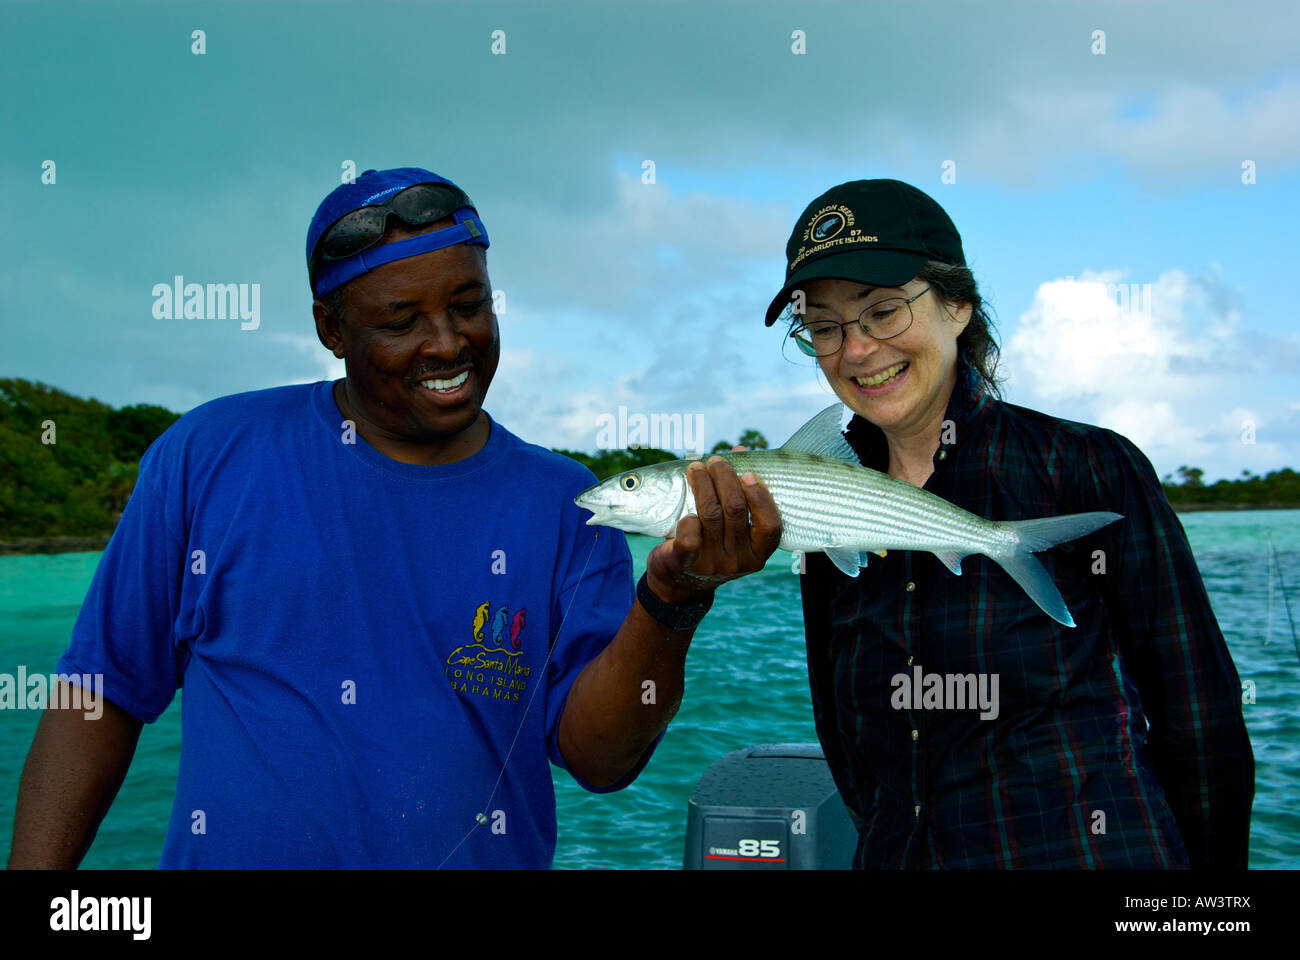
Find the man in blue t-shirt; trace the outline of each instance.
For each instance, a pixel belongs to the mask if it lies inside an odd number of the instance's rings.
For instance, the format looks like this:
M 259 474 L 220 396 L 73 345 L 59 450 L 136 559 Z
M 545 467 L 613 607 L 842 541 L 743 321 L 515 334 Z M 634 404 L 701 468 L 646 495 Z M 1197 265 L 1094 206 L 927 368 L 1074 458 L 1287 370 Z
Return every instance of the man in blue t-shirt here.
M 550 762 L 566 769 L 589 791 L 619 790 L 638 776 L 681 700 L 686 647 L 718 584 L 761 568 L 781 538 L 777 508 L 756 477 L 738 478 L 721 458 L 688 471 L 699 510 L 652 552 L 634 604 L 630 556 L 621 532 L 587 525 L 572 499 L 595 479 L 585 467 L 513 436 L 481 407 L 499 360 L 499 335 L 486 268 L 487 233 L 471 201 L 454 184 L 424 169 L 370 171 L 326 197 L 308 229 L 307 255 L 318 337 L 345 365 L 346 379 L 222 397 L 187 413 L 146 451 L 130 502 L 98 568 L 58 672 L 103 676 L 103 717 L 50 709 L 42 717 L 20 786 L 10 867 L 74 867 L 81 861 L 128 768 L 142 724 L 157 719 L 183 684 L 182 754 L 161 867 L 549 867 L 557 838 Z

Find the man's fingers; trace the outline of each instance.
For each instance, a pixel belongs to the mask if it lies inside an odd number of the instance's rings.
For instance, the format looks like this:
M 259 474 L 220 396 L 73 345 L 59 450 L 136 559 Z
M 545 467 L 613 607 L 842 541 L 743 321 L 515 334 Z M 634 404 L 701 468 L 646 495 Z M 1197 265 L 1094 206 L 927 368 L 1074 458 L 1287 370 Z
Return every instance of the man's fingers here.
M 687 474 L 688 480 L 691 484 L 701 531 L 701 550 L 708 552 L 715 552 L 722 546 L 724 519 L 723 510 L 714 487 L 712 476 L 702 463 L 696 462 L 688 466 Z
M 674 552 L 682 557 L 683 569 L 693 556 L 699 552 L 703 543 L 700 520 L 696 517 L 688 516 L 680 520 L 672 540 Z
M 647 567 L 655 566 L 658 574 L 673 577 L 682 574 L 698 554 L 701 544 L 700 527 L 697 517 L 685 517 L 680 521 L 673 535 L 668 537 L 653 550 Z
M 741 480 L 743 490 L 748 502 L 748 508 L 752 521 L 750 540 L 752 550 L 759 559 L 765 561 L 778 547 L 782 534 L 782 521 L 774 499 L 761 481 L 752 473 L 747 473 Z
M 749 507 L 748 500 L 731 465 L 721 457 L 713 457 L 708 464 L 708 470 L 721 506 L 724 522 L 722 541 L 723 547 L 730 561 L 740 566 L 751 553 L 751 542 L 749 532 Z

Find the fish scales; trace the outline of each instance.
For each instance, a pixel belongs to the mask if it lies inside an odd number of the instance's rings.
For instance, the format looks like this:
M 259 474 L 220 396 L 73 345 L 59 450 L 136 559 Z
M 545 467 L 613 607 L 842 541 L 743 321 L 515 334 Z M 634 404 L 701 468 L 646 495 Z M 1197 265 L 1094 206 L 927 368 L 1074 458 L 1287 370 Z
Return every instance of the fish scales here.
M 776 451 L 722 454 L 738 475 L 754 471 L 774 497 L 783 518 L 782 550 L 817 550 L 829 545 L 847 546 L 862 550 L 897 549 L 942 549 L 968 548 L 972 541 L 994 543 L 993 525 L 898 479 L 870 472 L 861 467 L 808 454 Z M 693 498 L 688 494 L 683 516 L 695 514 Z

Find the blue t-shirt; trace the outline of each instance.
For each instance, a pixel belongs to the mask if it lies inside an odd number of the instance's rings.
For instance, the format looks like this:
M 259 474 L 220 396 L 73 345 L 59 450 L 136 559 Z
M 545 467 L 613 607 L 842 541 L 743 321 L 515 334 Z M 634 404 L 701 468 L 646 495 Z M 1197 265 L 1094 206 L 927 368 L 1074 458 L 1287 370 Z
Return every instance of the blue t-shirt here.
M 133 495 L 99 565 L 58 670 L 104 675 L 104 696 L 145 723 L 157 719 L 183 683 L 182 746 L 175 798 L 160 867 L 436 867 L 474 827 L 447 867 L 550 867 L 556 843 L 555 797 L 548 762 L 565 767 L 558 745 L 559 721 L 572 681 L 615 635 L 632 605 L 631 559 L 622 532 L 587 526 L 572 497 L 595 481 L 586 467 L 513 436 L 493 420 L 486 446 L 468 459 L 442 466 L 401 464 L 346 433 L 328 381 L 228 396 L 182 416 L 144 455 Z M 485 807 L 517 731 L 519 737 L 490 804 Z M 648 761 L 653 745 L 636 769 L 608 791 L 627 785 Z

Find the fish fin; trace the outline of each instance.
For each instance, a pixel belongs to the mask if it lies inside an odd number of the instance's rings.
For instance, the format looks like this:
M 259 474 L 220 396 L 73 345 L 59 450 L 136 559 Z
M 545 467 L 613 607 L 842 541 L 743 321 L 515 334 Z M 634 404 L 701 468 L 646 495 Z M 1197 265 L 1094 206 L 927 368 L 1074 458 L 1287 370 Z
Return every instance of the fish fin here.
M 834 459 L 844 460 L 856 464 L 860 460 L 842 432 L 842 423 L 845 405 L 837 402 L 826 408 L 802 426 L 779 449 L 790 452 L 801 452 Z
M 859 559 L 864 556 L 858 550 L 843 546 L 828 546 L 823 549 L 826 555 L 839 570 L 848 576 L 856 578 L 859 574 Z
M 960 567 L 961 559 L 970 554 L 965 554 L 954 551 L 936 552 L 933 554 L 940 559 L 954 575 L 961 576 L 962 572 Z
M 1089 512 L 1066 516 L 1002 522 L 998 526 L 1013 529 L 1020 541 L 1011 553 L 989 554 L 1022 588 L 1035 603 L 1057 622 L 1073 628 L 1075 623 L 1059 591 L 1044 567 L 1032 554 L 1046 550 L 1060 543 L 1078 538 L 1123 517 L 1119 514 L 1110 512 Z
M 1075 623 L 1058 589 L 1039 560 L 1026 550 L 1020 550 L 1009 556 L 996 556 L 992 557 L 1022 588 L 1037 605 L 1054 620 L 1068 627 L 1074 627 Z
M 1062 543 L 1088 534 L 1099 528 L 1122 518 L 1121 514 L 1110 512 L 1087 512 L 1056 517 L 1004 522 L 998 525 L 1011 528 L 1019 536 L 1021 548 L 1033 553 L 1040 552 Z

